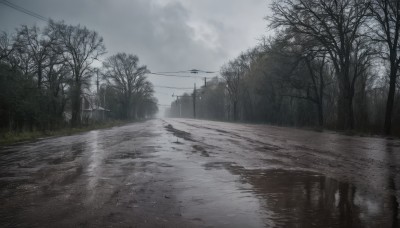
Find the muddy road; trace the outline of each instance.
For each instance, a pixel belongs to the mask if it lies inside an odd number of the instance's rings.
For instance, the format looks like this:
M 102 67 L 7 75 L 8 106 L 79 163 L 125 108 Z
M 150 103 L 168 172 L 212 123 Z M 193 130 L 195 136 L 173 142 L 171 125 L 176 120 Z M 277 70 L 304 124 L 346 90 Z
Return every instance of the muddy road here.
M 333 133 L 324 133 L 263 125 L 250 125 L 186 119 L 156 119 L 110 129 L 98 130 L 72 136 L 45 139 L 35 142 L 0 148 L 0 227 L 399 227 L 400 173 L 400 141 L 391 139 L 345 136 Z

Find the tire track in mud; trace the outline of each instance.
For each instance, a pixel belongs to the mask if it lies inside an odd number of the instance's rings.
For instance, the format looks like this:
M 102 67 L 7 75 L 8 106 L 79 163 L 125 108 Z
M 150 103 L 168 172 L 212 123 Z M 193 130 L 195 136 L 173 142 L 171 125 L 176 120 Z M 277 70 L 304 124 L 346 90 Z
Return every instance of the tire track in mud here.
M 247 141 L 253 144 L 259 144 L 263 146 L 260 146 L 269 150 L 277 151 L 278 150 L 283 149 L 283 148 L 277 145 L 272 144 L 263 142 L 258 140 L 253 139 L 248 137 L 243 136 L 237 133 L 225 131 L 225 130 L 218 129 L 209 127 L 206 127 L 201 125 L 191 124 L 184 122 L 176 121 L 178 122 L 185 125 L 197 128 L 200 128 L 215 131 L 220 133 L 224 133 L 224 134 L 233 136 L 239 139 Z
M 263 142 L 262 141 L 243 136 L 237 133 L 209 127 L 206 127 L 201 125 L 191 124 L 184 122 L 179 121 L 179 123 L 187 125 L 192 127 L 201 128 L 227 134 L 235 137 L 239 139 L 245 140 L 253 144 L 258 144 L 262 146 L 256 146 L 255 150 L 260 151 L 277 152 L 284 149 L 287 150 L 301 151 L 304 155 L 296 156 L 285 153 L 286 154 L 278 154 L 278 156 L 285 156 L 290 157 L 296 159 L 307 155 L 316 156 L 316 154 L 320 155 L 324 155 L 328 159 L 338 159 L 349 162 L 355 163 L 361 166 L 365 163 L 366 164 L 370 164 L 374 163 L 378 165 L 378 166 L 382 168 L 387 166 L 386 163 L 375 159 L 359 157 L 352 159 L 345 155 L 328 150 L 317 149 L 300 144 L 288 144 L 286 148 L 272 144 Z M 230 142 L 238 144 L 239 141 L 229 139 Z
M 210 153 L 212 152 L 205 150 L 208 149 L 212 149 L 217 147 L 213 146 L 206 144 L 207 143 L 197 141 L 192 138 L 191 133 L 174 128 L 173 126 L 165 121 L 163 122 L 166 124 L 167 124 L 164 128 L 175 136 L 191 142 L 196 143 L 197 144 L 192 145 L 193 151 L 192 150 L 193 153 L 200 152 L 200 155 L 204 157 L 210 157 Z M 183 144 L 177 141 L 177 142 L 174 143 L 181 144 Z
M 325 175 L 339 177 L 343 180 L 348 181 L 350 180 L 362 183 L 363 181 L 354 180 L 360 178 L 367 181 L 371 177 L 364 173 L 365 170 L 376 169 L 383 171 L 387 168 L 392 172 L 396 173 L 400 171 L 400 167 L 393 166 L 390 165 L 390 161 L 382 161 L 378 159 L 364 157 L 360 155 L 348 154 L 330 150 L 316 148 L 308 146 L 296 141 L 284 139 L 284 145 L 276 145 L 248 137 L 240 135 L 240 133 L 229 131 L 193 123 L 189 123 L 182 121 L 175 121 L 186 126 L 209 130 L 222 133 L 228 137 L 227 141 L 241 146 L 240 139 L 249 142 L 254 148 L 254 150 L 263 153 L 267 153 L 277 159 L 282 166 L 289 167 L 296 166 L 311 171 L 324 173 Z M 280 141 L 283 139 L 277 138 L 271 138 L 275 141 Z M 285 163 L 282 159 L 288 159 Z M 262 134 L 256 137 L 263 137 Z M 238 141 L 231 138 L 239 139 Z M 218 148 L 218 147 L 219 146 L 212 146 Z M 380 186 L 384 188 L 386 186 Z
M 170 124 L 169 123 L 166 127 L 165 125 L 166 130 L 172 133 L 173 133 L 174 136 L 181 138 L 185 140 L 194 142 L 195 141 L 191 138 L 191 134 L 188 132 L 182 131 L 175 128 Z

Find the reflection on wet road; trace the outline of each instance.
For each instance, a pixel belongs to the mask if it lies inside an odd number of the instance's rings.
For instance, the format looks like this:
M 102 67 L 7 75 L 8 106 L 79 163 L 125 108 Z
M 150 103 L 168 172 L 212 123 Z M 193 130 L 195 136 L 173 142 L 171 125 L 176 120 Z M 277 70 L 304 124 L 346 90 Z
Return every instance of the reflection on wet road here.
M 0 148 L 0 227 L 399 227 L 400 171 L 400 141 L 379 138 L 353 137 L 330 133 L 322 133 L 262 125 L 249 125 L 185 119 L 157 119 L 110 129 L 93 131 L 73 136 L 46 139 L 36 142 Z

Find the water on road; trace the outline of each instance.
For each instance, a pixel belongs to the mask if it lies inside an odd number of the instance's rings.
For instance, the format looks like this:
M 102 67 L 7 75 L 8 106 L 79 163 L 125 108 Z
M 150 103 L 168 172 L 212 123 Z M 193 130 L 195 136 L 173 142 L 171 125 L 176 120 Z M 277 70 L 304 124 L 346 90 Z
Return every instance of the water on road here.
M 0 227 L 399 227 L 400 171 L 400 141 L 391 139 L 347 136 L 333 133 L 324 133 L 263 125 L 251 125 L 187 119 L 156 119 L 109 129 L 93 131 L 77 135 L 45 139 L 35 142 L 0 148 Z

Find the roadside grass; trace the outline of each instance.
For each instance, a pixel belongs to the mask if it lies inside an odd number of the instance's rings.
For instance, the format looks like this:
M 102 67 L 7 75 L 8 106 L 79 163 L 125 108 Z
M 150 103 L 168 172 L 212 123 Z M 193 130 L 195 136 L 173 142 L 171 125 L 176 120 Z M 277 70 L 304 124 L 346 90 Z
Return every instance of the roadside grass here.
M 8 132 L 1 132 L 0 137 L 0 144 L 1 146 L 30 141 L 34 141 L 38 139 L 47 137 L 66 136 L 98 129 L 102 129 L 109 128 L 126 124 L 133 122 L 131 121 L 118 121 L 109 121 L 108 122 L 91 124 L 87 126 L 83 126 L 78 128 L 74 128 L 68 127 L 59 129 L 52 131 L 46 130 L 48 131 L 28 131 L 14 132 L 16 131 Z

